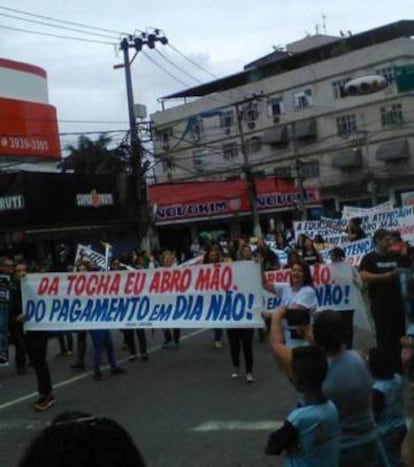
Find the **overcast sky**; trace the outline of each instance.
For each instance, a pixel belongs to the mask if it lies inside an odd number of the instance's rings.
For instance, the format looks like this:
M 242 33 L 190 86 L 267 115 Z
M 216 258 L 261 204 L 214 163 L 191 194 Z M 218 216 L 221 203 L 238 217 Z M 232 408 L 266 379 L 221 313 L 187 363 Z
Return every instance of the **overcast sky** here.
M 240 71 L 246 63 L 271 52 L 273 46 L 282 46 L 316 32 L 338 35 L 340 30 L 356 33 L 402 19 L 414 19 L 413 0 L 384 1 L 360 0 L 168 0 L 69 0 L 65 1 L 47 0 L 0 0 L 0 57 L 38 65 L 47 71 L 50 103 L 57 108 L 60 132 L 75 132 L 121 130 L 128 128 L 125 84 L 123 70 L 114 70 L 113 65 L 122 62 L 122 55 L 117 51 L 121 36 L 94 30 L 89 30 L 112 38 L 86 35 L 63 29 L 71 26 L 60 23 L 61 29 L 22 21 L 10 16 L 45 22 L 51 22 L 5 9 L 16 9 L 29 13 L 126 33 L 153 27 L 161 28 L 174 47 L 215 75 L 223 76 Z M 186 87 L 161 70 L 144 55 L 140 53 L 132 65 L 135 101 L 146 105 L 150 113 L 160 109 L 157 98 Z M 168 46 L 158 45 L 160 52 L 198 80 L 193 79 L 176 69 L 156 52 L 146 49 L 146 53 L 181 81 L 191 86 L 212 80 L 211 76 L 189 63 Z M 47 37 L 6 29 L 5 26 L 53 34 L 87 38 L 93 40 L 110 42 L 115 45 L 98 44 Z M 63 146 L 74 138 L 63 137 Z M 322 26 L 324 15 L 326 28 Z

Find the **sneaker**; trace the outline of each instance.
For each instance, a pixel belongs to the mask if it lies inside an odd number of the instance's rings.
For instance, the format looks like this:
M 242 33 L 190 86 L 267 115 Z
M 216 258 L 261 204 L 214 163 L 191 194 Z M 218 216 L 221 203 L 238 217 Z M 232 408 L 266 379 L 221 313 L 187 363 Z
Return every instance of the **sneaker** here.
M 40 396 L 38 400 L 35 402 L 34 407 L 35 410 L 41 412 L 39 411 L 44 411 L 50 408 L 56 402 L 56 398 L 52 395 L 54 394 L 50 394 L 46 396 Z
M 216 349 L 222 349 L 223 345 L 221 341 L 215 341 L 214 345 Z
M 130 362 L 131 360 L 131 362 L 137 360 L 137 356 L 136 354 L 132 354 L 134 355 L 130 355 L 128 358 Z
M 111 369 L 111 373 L 114 375 L 122 374 L 126 374 L 127 372 L 126 370 L 120 367 L 116 367 Z
M 252 374 L 253 373 L 247 373 L 246 376 L 246 383 L 251 383 L 255 382 L 255 380 Z
M 96 370 L 94 370 L 94 374 L 93 378 L 98 381 L 103 380 L 103 376 L 102 372 L 98 369 Z
M 239 376 L 239 369 L 236 367 L 234 367 L 233 372 L 231 374 L 231 378 L 233 379 L 237 379 Z

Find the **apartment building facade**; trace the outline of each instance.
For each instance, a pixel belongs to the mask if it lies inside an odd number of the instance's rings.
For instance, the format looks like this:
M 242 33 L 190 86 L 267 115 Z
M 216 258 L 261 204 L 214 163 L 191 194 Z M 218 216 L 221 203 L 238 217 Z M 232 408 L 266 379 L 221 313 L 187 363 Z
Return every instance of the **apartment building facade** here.
M 335 216 L 344 204 L 368 206 L 390 199 L 399 206 L 401 193 L 411 191 L 414 183 L 414 40 L 414 21 L 401 21 L 361 33 L 340 37 L 319 35 L 308 37 L 247 65 L 242 72 L 162 98 L 163 110 L 151 115 L 155 132 L 154 144 L 156 157 L 160 162 L 157 166 L 156 182 L 173 184 L 186 182 L 233 180 L 239 178 L 276 178 L 290 181 L 302 195 L 308 190 L 319 189 L 320 198 L 313 206 L 320 204 L 324 215 Z M 369 75 L 381 75 L 386 79 L 388 86 L 378 92 L 352 96 L 344 94 L 344 85 L 351 79 Z M 286 219 L 286 210 L 293 215 L 298 209 L 297 203 L 275 206 L 269 213 L 278 223 Z M 307 209 L 308 217 L 314 212 Z

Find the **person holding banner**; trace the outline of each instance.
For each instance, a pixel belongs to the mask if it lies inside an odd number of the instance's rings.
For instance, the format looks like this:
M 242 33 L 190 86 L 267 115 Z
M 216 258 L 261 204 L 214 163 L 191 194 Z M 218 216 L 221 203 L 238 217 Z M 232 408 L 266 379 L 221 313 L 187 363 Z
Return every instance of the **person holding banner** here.
M 263 285 L 268 291 L 277 295 L 281 300 L 281 305 L 275 310 L 275 314 L 282 309 L 286 311 L 286 319 L 287 325 L 284 330 L 285 343 L 289 346 L 294 347 L 307 344 L 301 331 L 301 326 L 310 324 L 311 316 L 316 309 L 318 304 L 317 297 L 313 284 L 312 277 L 309 265 L 301 259 L 294 260 L 291 267 L 290 284 L 282 283 L 270 283 L 263 277 Z M 265 319 L 271 318 L 273 313 L 266 312 L 262 314 Z
M 408 267 L 410 262 L 407 255 L 403 256 L 391 250 L 392 236 L 390 232 L 384 229 L 378 229 L 374 234 L 375 250 L 367 254 L 362 258 L 360 266 L 360 274 L 362 279 L 368 286 L 368 291 L 370 302 L 370 309 L 374 322 L 376 334 L 377 347 L 387 350 L 393 355 L 394 372 L 401 372 L 401 349 L 400 340 L 405 334 L 405 306 L 400 285 L 398 268 Z

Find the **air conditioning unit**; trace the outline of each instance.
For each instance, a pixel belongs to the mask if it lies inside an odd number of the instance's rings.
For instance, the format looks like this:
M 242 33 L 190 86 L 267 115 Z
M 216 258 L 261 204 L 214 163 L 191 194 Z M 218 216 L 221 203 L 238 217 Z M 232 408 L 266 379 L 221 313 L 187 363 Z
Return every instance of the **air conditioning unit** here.
M 256 125 L 254 121 L 249 121 L 247 124 L 247 125 L 249 129 L 253 129 L 257 126 Z
M 279 116 L 275 116 L 274 118 L 273 116 L 273 122 L 274 124 L 278 124 L 280 122 L 280 118 Z

